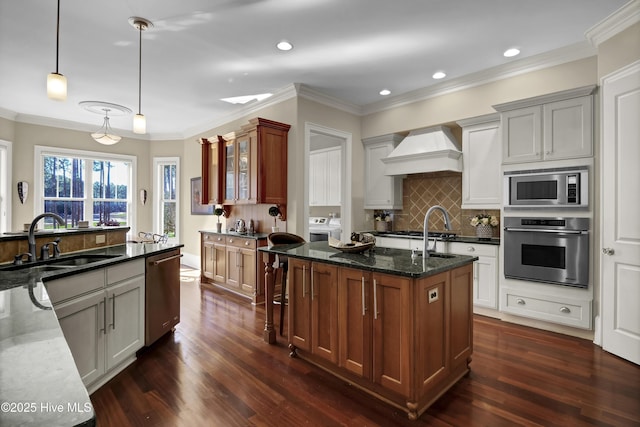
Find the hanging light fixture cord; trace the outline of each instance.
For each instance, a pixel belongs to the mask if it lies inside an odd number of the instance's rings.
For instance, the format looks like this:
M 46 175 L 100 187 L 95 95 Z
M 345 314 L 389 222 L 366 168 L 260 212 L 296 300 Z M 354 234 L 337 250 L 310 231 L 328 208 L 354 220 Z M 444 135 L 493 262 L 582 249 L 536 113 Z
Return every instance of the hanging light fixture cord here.
M 141 114 L 141 70 L 142 58 L 141 60 L 142 54 L 142 46 L 141 48 L 142 38 L 143 24 L 141 21 L 138 25 L 139 33 L 139 107 L 138 114 Z
M 58 0 L 57 5 L 57 19 L 56 40 L 56 64 L 55 73 L 59 75 L 58 69 L 59 71 L 59 40 L 60 18 L 60 0 Z

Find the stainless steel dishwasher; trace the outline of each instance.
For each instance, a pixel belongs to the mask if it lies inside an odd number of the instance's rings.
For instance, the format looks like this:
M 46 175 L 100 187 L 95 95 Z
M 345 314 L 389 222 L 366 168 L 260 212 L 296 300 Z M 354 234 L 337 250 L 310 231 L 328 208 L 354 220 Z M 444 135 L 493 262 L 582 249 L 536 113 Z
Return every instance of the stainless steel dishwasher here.
M 145 305 L 145 346 L 149 346 L 164 334 L 172 330 L 180 322 L 180 260 L 182 256 L 179 249 L 146 258 Z

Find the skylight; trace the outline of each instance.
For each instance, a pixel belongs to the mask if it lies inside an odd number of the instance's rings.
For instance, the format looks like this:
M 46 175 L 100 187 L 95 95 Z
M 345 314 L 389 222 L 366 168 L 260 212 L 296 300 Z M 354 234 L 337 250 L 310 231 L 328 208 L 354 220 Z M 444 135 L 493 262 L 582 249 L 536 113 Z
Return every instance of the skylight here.
M 249 102 L 254 100 L 259 101 L 266 99 L 272 95 L 272 93 L 262 93 L 264 94 L 249 95 L 233 97 L 226 98 L 222 98 L 221 100 L 232 104 L 245 104 Z

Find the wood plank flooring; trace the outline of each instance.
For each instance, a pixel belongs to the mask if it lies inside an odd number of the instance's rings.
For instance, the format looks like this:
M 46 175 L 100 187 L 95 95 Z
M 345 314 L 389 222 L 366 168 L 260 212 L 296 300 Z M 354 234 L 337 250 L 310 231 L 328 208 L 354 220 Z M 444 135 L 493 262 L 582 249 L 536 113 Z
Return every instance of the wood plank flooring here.
M 183 270 L 181 322 L 174 333 L 168 335 L 140 354 L 137 361 L 91 396 L 100 426 L 477 426 L 640 426 L 640 367 L 605 352 L 588 341 L 511 324 L 480 316 L 474 319 L 474 351 L 471 372 L 435 403 L 416 421 L 409 421 L 405 413 L 375 399 L 301 360 L 289 358 L 285 337 L 278 336 L 278 344 L 272 347 L 261 341 L 265 310 L 230 294 L 200 288 L 196 271 Z M 275 319 L 280 318 L 277 305 Z

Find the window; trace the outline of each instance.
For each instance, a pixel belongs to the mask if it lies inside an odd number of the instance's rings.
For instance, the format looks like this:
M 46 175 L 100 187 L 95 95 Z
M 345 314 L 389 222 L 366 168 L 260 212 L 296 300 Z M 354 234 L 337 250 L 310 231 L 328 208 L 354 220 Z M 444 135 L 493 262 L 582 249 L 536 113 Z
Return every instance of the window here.
M 11 231 L 11 193 L 10 188 L 12 180 L 12 173 L 11 169 L 12 161 L 12 147 L 11 142 L 0 140 L 0 233 Z
M 89 226 L 128 226 L 134 229 L 134 206 L 131 194 L 134 187 L 133 179 L 136 165 L 135 157 L 119 155 L 36 146 L 36 173 L 35 206 L 37 211 L 57 213 L 64 218 L 67 228 L 77 227 L 79 221 L 89 221 Z M 45 228 L 52 228 L 55 224 L 53 218 L 45 218 Z
M 154 233 L 161 234 L 167 234 L 170 242 L 178 242 L 179 218 L 179 158 L 175 157 L 159 157 L 154 159 L 154 205 Z

